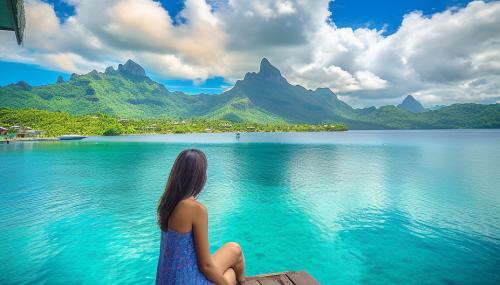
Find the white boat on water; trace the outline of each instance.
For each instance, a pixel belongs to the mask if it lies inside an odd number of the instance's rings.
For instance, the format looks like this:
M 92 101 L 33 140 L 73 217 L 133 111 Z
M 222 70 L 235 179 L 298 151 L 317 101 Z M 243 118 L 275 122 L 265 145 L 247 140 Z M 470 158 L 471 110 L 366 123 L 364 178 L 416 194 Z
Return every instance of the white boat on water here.
M 81 140 L 85 138 L 86 138 L 86 136 L 76 135 L 64 135 L 59 137 L 60 140 Z

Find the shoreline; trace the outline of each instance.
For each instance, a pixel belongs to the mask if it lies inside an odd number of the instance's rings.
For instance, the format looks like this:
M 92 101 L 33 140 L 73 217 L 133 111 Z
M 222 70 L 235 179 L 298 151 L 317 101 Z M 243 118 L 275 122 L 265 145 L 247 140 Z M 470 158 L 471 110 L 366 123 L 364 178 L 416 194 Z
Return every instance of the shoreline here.
M 4 143 L 8 144 L 12 142 L 25 142 L 44 141 L 60 141 L 60 139 L 55 137 L 48 137 L 46 138 L 16 138 L 10 139 L 0 140 L 0 143 Z
M 292 130 L 288 131 L 232 131 L 198 132 L 182 132 L 148 133 L 138 133 L 111 135 L 95 135 L 91 134 L 81 135 L 86 137 L 109 137 L 132 136 L 142 136 L 165 135 L 177 135 L 210 134 L 242 134 L 265 133 L 319 133 L 323 132 L 326 133 L 343 132 L 347 132 L 349 129 L 341 129 L 337 130 L 333 130 L 327 131 L 323 130 L 313 131 L 296 131 Z M 21 142 L 44 141 L 63 141 L 58 137 L 51 137 L 29 138 L 18 138 L 6 139 L 0 140 L 0 143 Z
M 345 134 L 349 133 L 353 135 L 366 133 L 367 134 L 371 133 L 374 134 L 387 132 L 396 133 L 404 133 L 408 134 L 415 133 L 424 132 L 449 133 L 465 131 L 490 132 L 498 132 L 500 129 L 410 129 L 412 130 L 404 129 L 391 130 L 360 130 L 326 131 L 278 131 L 269 132 L 263 131 L 243 132 L 197 132 L 175 133 L 145 133 L 123 134 L 113 136 L 95 135 L 87 135 L 84 139 L 78 140 L 67 140 L 75 142 L 81 141 L 85 142 L 92 141 L 99 141 L 103 140 L 120 141 L 127 138 L 139 138 L 142 136 L 151 138 L 153 142 L 156 141 L 155 137 L 159 138 L 164 137 L 170 137 L 175 140 L 169 142 L 181 142 L 176 140 L 179 138 L 186 137 L 196 138 L 198 134 L 200 139 L 213 137 L 216 138 L 222 136 L 226 139 L 230 139 L 236 142 L 247 142 L 248 138 L 251 137 L 255 138 L 255 135 L 278 135 L 277 138 L 281 134 L 285 136 L 288 135 L 310 135 L 314 137 L 315 134 L 326 134 L 341 133 Z M 45 137 L 43 138 L 21 138 L 4 140 L 0 139 L 0 145 L 3 144 L 29 142 L 64 142 L 58 137 Z M 236 136 L 237 133 L 241 133 L 241 137 Z M 334 137 L 342 138 L 345 135 L 337 136 Z

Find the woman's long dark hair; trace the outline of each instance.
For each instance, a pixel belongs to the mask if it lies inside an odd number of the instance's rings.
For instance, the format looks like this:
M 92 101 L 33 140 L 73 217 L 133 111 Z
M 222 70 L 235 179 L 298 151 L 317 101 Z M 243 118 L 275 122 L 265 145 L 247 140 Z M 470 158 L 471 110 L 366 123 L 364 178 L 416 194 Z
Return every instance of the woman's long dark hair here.
M 207 160 L 205 155 L 202 151 L 195 149 L 188 149 L 181 152 L 177 157 L 172 167 L 166 187 L 164 192 L 160 199 L 157 211 L 158 219 L 158 223 L 162 231 L 167 231 L 169 218 L 174 209 L 181 200 L 194 196 L 195 197 L 199 195 L 205 184 L 206 180 Z

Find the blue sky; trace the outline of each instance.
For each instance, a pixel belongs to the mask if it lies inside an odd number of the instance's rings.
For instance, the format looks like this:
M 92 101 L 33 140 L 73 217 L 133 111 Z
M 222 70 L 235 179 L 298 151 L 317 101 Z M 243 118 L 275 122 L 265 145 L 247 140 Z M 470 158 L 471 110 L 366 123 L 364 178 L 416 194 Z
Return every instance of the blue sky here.
M 462 7 L 471 1 L 461 0 L 367 0 L 337 0 L 330 3 L 329 8 L 332 13 L 331 19 L 335 22 L 338 27 L 348 27 L 357 28 L 364 27 L 380 29 L 385 28 L 385 35 L 391 34 L 397 31 L 402 21 L 404 15 L 416 10 L 420 11 L 426 15 L 431 15 L 449 8 L 456 7 Z
M 465 6 L 470 1 L 458 0 L 420 0 L 416 1 L 372 0 L 337 0 L 329 4 L 329 10 L 333 12 L 331 18 L 338 27 L 350 27 L 354 28 L 367 27 L 381 29 L 386 27 L 386 35 L 395 32 L 401 23 L 404 14 L 416 10 L 421 10 L 425 14 L 429 14 L 446 9 L 451 6 Z M 9 72 L 3 74 L 0 78 L 0 86 L 23 80 L 33 85 L 41 85 L 55 82 L 58 75 L 69 78 L 69 73 L 45 69 L 36 65 L 0 61 L 0 70 Z M 221 77 L 213 77 L 200 84 L 191 80 L 171 78 L 165 78 L 149 73 L 152 78 L 166 85 L 169 90 L 176 91 L 182 91 L 191 94 L 202 93 L 215 94 L 227 89 L 230 85 Z M 54 6 L 58 18 L 63 22 L 70 16 L 75 15 L 75 8 L 63 0 L 47 0 L 46 2 Z M 161 4 L 168 12 L 172 19 L 182 21 L 178 15 L 184 7 L 184 0 L 161 0 Z
M 161 21 L 164 8 L 172 21 L 165 31 L 152 30 L 151 36 L 167 34 L 156 40 L 141 36 L 149 30 L 128 33 L 131 27 L 117 15 L 103 9 L 116 7 L 100 3 L 91 12 L 92 5 L 80 0 L 33 0 L 27 3 L 28 20 L 42 22 L 51 15 L 42 9 L 53 9 L 58 23 L 52 34 L 41 28 L 48 23 L 28 23 L 28 30 L 24 47 L 11 46 L 0 51 L 0 86 L 23 80 L 33 85 L 49 84 L 55 82 L 58 75 L 68 78 L 73 69 L 80 73 L 95 69 L 102 71 L 106 65 L 116 65 L 130 57 L 142 64 L 151 78 L 166 85 L 167 89 L 192 94 L 202 93 L 217 94 L 228 88 L 247 71 L 256 71 L 260 58 L 268 57 L 291 81 L 309 88 L 328 87 L 350 103 L 357 105 L 378 105 L 394 102 L 408 94 L 414 94 L 428 104 L 474 101 L 473 97 L 467 95 L 462 87 L 481 86 L 481 99 L 490 102 L 500 96 L 491 90 L 498 90 L 495 84 L 499 80 L 490 76 L 496 59 L 491 44 L 478 51 L 474 45 L 463 47 L 463 38 L 477 37 L 480 45 L 499 34 L 497 23 L 475 16 L 490 11 L 491 18 L 498 18 L 496 1 L 477 1 L 475 5 L 466 0 L 334 0 L 312 0 L 306 3 L 294 0 L 260 0 L 250 1 L 204 0 L 191 0 L 189 5 L 183 0 L 161 0 L 156 6 L 147 0 L 134 2 L 115 0 L 108 2 L 117 4 L 141 3 L 127 12 L 151 13 L 142 18 L 151 21 Z M 414 11 L 421 11 L 405 26 L 409 32 L 398 32 L 404 16 Z M 389 66 L 384 70 L 386 62 L 404 61 L 407 71 L 395 72 L 400 66 Z M 472 66 L 484 67 L 486 72 L 479 70 L 475 73 L 459 73 Z M 113 22 L 118 31 L 104 31 L 98 29 Z M 209 15 L 192 11 L 208 4 Z M 427 54 L 409 54 L 416 44 Z M 180 12 L 190 8 L 189 19 L 180 17 Z M 320 26 L 321 17 L 326 27 L 330 23 L 335 29 Z M 224 56 L 223 65 L 212 62 Z M 0 39 L 10 38 L 5 33 L 0 31 Z M 442 18 L 425 21 L 440 13 Z M 124 33 L 132 38 L 122 42 Z M 65 40 L 72 33 L 76 34 L 72 40 Z M 133 27 L 142 27 L 140 22 L 135 22 Z M 185 41 L 174 42 L 186 35 Z M 343 28 L 362 29 L 357 32 Z M 461 29 L 470 33 L 462 36 Z M 68 3 L 81 3 L 75 7 Z M 43 2 L 51 5 L 43 8 Z M 484 59 L 485 63 L 473 62 Z M 101 25 L 92 25 L 99 20 Z M 389 40 L 391 35 L 399 36 Z M 431 46 L 437 46 L 436 53 Z M 419 33 L 427 29 L 429 33 Z M 82 38 L 91 35 L 95 38 Z

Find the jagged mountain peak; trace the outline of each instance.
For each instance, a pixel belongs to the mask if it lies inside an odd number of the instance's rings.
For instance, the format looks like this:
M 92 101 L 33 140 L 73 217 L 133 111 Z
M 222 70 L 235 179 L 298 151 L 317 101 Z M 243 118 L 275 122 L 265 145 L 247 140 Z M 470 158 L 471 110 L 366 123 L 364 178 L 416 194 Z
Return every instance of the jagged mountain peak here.
M 411 95 L 407 95 L 403 101 L 403 102 L 408 100 L 413 101 L 418 101 Z
M 261 60 L 259 72 L 255 73 L 256 72 L 251 72 L 247 73 L 242 81 L 238 81 L 235 86 L 238 86 L 243 83 L 247 83 L 257 81 L 261 82 L 274 83 L 288 84 L 287 80 L 282 76 L 280 71 L 276 67 L 271 64 L 267 58 L 264 58 Z
M 286 80 L 281 74 L 280 70 L 271 64 L 267 58 L 264 58 L 261 60 L 259 72 L 257 74 L 259 78 L 271 81 L 280 82 L 286 82 Z
M 116 72 L 116 71 L 112 66 L 108 66 L 105 70 L 105 73 L 108 74 L 112 74 Z
M 129 58 L 124 65 L 120 64 L 118 66 L 118 72 L 125 75 L 130 75 L 136 77 L 146 77 L 146 74 L 144 68 Z
M 410 112 L 417 113 L 425 112 L 426 111 L 425 109 L 419 101 L 415 99 L 412 95 L 407 95 L 409 96 L 406 96 L 402 103 L 397 106 L 399 108 Z
M 261 60 L 259 73 L 273 73 L 281 75 L 280 71 L 274 66 L 271 64 L 267 58 L 264 58 Z

